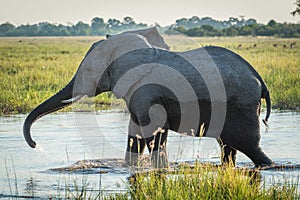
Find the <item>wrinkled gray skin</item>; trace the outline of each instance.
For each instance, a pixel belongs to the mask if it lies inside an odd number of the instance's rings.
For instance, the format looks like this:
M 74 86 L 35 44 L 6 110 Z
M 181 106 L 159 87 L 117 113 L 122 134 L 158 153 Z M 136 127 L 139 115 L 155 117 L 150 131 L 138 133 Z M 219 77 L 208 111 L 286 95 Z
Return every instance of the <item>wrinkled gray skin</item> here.
M 262 98 L 266 99 L 267 107 L 267 113 L 264 123 L 268 120 L 271 105 L 269 92 L 265 84 L 257 72 L 253 69 L 251 65 L 238 55 L 224 48 L 216 47 L 207 47 L 187 52 L 179 53 L 168 51 L 166 46 L 159 48 L 154 46 L 151 42 L 147 41 L 147 36 L 134 35 L 130 33 L 128 37 L 133 38 L 133 41 L 139 40 L 138 48 L 123 50 L 129 46 L 116 41 L 117 47 L 107 53 L 104 49 L 113 46 L 111 42 L 119 39 L 117 35 L 94 44 L 86 55 L 73 79 L 59 92 L 35 108 L 26 118 L 23 128 L 24 137 L 29 145 L 34 148 L 37 144 L 31 139 L 30 128 L 33 122 L 42 116 L 60 109 L 73 103 L 85 95 L 92 97 L 107 91 L 111 91 L 119 98 L 124 98 L 131 116 L 128 132 L 128 141 L 125 159 L 128 165 L 137 165 L 138 156 L 143 153 L 146 146 L 152 154 L 152 160 L 155 167 L 163 167 L 167 165 L 165 150 L 168 130 L 176 131 L 181 133 L 195 130 L 195 136 L 199 136 L 200 125 L 204 124 L 204 131 L 203 136 L 209 136 L 207 132 L 210 127 L 212 112 L 212 101 L 210 97 L 209 84 L 213 84 L 214 78 L 210 78 L 213 82 L 205 81 L 205 74 L 199 74 L 190 63 L 203 63 L 205 69 L 208 57 L 212 59 L 222 78 L 226 94 L 226 102 L 214 100 L 214 106 L 226 106 L 224 122 L 220 121 L 221 131 L 215 136 L 222 148 L 224 153 L 222 157 L 225 164 L 231 160 L 235 163 L 235 157 L 238 149 L 250 158 L 256 166 L 271 165 L 272 161 L 264 154 L 259 146 L 260 135 L 259 118 Z M 187 93 L 187 100 L 181 102 L 175 94 L 167 87 L 147 81 L 141 85 L 141 79 L 151 79 L 150 74 L 160 69 L 159 66 L 171 65 L 171 68 L 183 75 L 190 84 L 197 97 L 194 103 L 190 101 Z M 199 116 L 189 118 L 193 127 L 185 126 L 179 127 L 182 113 L 180 109 L 181 105 L 191 105 L 196 102 L 200 110 Z M 118 81 L 132 69 L 136 69 L 125 83 L 118 87 Z M 167 81 L 172 81 L 173 77 L 168 77 L 163 71 L 159 71 Z M 164 131 L 158 129 L 156 137 L 152 135 L 160 126 Z M 137 66 L 149 67 L 138 71 Z M 146 63 L 156 63 L 155 67 L 151 65 L 147 66 Z M 165 112 L 160 112 L 160 106 L 164 108 Z M 193 113 L 193 107 L 186 113 Z M 110 56 L 110 60 L 107 59 L 106 53 Z M 150 145 L 154 139 L 154 146 Z M 187 60 L 193 58 L 193 62 Z M 143 138 L 137 138 L 137 134 Z M 130 39 L 126 39 L 127 44 Z M 122 51 L 118 55 L 117 51 Z

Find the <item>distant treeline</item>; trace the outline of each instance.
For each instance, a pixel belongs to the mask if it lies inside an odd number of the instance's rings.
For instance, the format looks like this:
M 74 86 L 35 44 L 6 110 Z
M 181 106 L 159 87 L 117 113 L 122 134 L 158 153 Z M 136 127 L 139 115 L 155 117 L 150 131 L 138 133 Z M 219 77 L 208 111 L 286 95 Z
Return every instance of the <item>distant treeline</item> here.
M 105 35 L 109 33 L 113 34 L 114 33 L 118 33 L 127 30 L 135 29 L 139 29 L 148 27 L 147 24 L 140 23 L 136 23 L 133 18 L 129 17 L 125 17 L 122 21 L 115 19 L 109 19 L 105 24 L 103 18 L 96 17 L 91 20 L 91 25 L 80 21 L 74 25 L 70 24 L 71 25 L 54 24 L 46 22 L 42 22 L 37 24 L 29 25 L 30 24 L 25 25 L 15 26 L 8 22 L 0 25 L 0 36 L 95 36 L 101 35 L 99 36 Z
M 232 26 L 228 28 L 221 29 L 217 29 L 209 25 L 203 25 L 200 27 L 198 27 L 187 29 L 185 27 L 181 26 L 174 28 L 174 30 L 192 37 L 199 37 L 208 36 L 208 37 L 221 36 L 271 36 L 283 38 L 300 38 L 300 25 L 298 24 L 277 23 L 272 19 L 267 25 L 256 24 L 241 26 L 242 27 Z
M 191 36 L 207 36 L 211 37 L 218 36 L 270 36 L 286 38 L 300 38 L 300 24 L 284 23 L 278 23 L 272 19 L 266 25 L 257 23 L 255 19 L 234 18 L 232 17 L 227 20 L 221 21 L 215 20 L 209 17 L 200 18 L 196 16 L 189 18 L 183 18 L 176 20 L 176 22 L 170 26 L 162 27 L 157 24 L 156 25 L 167 34 L 175 34 L 178 32 Z M 43 22 L 31 25 L 30 24 L 24 25 L 16 26 L 8 22 L 0 25 L 0 37 L 9 36 L 7 37 L 14 36 L 94 36 L 119 33 L 128 30 L 145 28 L 149 26 L 144 23 L 136 23 L 132 17 L 124 17 L 122 21 L 115 19 L 110 19 L 105 22 L 102 18 L 96 17 L 91 20 L 91 25 L 84 23 L 81 21 L 74 25 L 72 24 L 66 25 Z

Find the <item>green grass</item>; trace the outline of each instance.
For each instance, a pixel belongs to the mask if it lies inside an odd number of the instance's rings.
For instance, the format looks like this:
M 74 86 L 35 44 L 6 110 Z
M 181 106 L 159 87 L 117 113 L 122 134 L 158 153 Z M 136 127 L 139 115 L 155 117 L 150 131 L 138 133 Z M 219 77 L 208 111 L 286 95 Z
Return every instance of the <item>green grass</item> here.
M 204 167 L 200 164 L 196 164 L 194 168 L 184 166 L 172 175 L 168 175 L 158 172 L 154 172 L 147 174 L 138 175 L 134 183 L 130 187 L 130 196 L 134 199 L 155 199 L 159 200 L 164 199 L 230 199 L 263 199 L 261 200 L 270 199 L 293 199 L 297 197 L 297 187 L 287 181 L 286 183 L 280 186 L 274 183 L 273 185 L 268 187 L 260 184 L 260 175 L 253 173 L 252 174 L 248 171 L 243 171 L 236 170 L 232 167 L 221 167 L 213 168 L 210 166 Z
M 300 194 L 298 190 L 300 182 L 299 176 L 296 180 L 286 177 L 275 182 L 275 178 L 268 186 L 259 171 L 252 170 L 245 168 L 235 168 L 230 164 L 226 166 L 216 166 L 215 165 L 196 162 L 192 165 L 183 163 L 174 165 L 168 169 L 149 170 L 149 168 L 145 169 L 142 166 L 137 169 L 135 174 L 123 181 L 128 190 L 116 190 L 112 192 L 109 188 L 102 188 L 100 180 L 106 176 L 93 175 L 99 177 L 99 183 L 90 183 L 86 174 L 79 176 L 71 172 L 66 176 L 62 176 L 64 179 L 59 179 L 57 185 L 52 186 L 57 188 L 57 193 L 48 194 L 40 198 L 59 199 L 76 199 L 81 200 L 88 199 L 103 200 L 101 199 L 112 200 L 146 200 L 150 199 L 157 200 L 168 200 L 187 199 L 194 200 L 203 199 L 238 200 L 250 199 L 265 200 L 272 200 L 276 199 L 287 200 L 300 199 Z M 14 175 L 9 174 L 9 170 L 5 159 L 5 167 L 7 174 L 7 178 L 10 190 L 10 194 L 3 196 L 9 198 L 20 198 L 24 197 L 19 193 L 17 179 L 14 166 L 13 169 Z M 40 187 L 35 187 L 33 179 L 29 179 L 33 183 L 27 189 L 24 198 L 32 198 L 39 192 L 35 191 Z
M 67 191 L 66 196 L 75 199 L 106 199 L 125 200 L 129 199 L 138 200 L 146 200 L 150 199 L 157 200 L 167 200 L 188 199 L 192 200 L 205 199 L 222 199 L 226 200 L 255 199 L 259 200 L 288 199 L 296 199 L 300 198 L 297 189 L 297 183 L 287 180 L 280 184 L 274 182 L 270 185 L 267 186 L 260 181 L 261 178 L 259 172 L 254 173 L 246 170 L 237 170 L 232 167 L 213 167 L 210 165 L 204 165 L 199 163 L 192 167 L 184 165 L 171 173 L 164 171 L 158 171 L 144 172 L 136 174 L 135 177 L 130 179 L 130 183 L 128 183 L 128 192 L 123 192 L 112 194 L 108 194 L 103 191 L 98 192 L 92 191 L 86 191 L 85 186 L 79 187 L 74 191 Z
M 75 38 L 0 38 L 0 75 L 1 79 L 0 92 L 0 100 L 1 114 L 22 113 L 26 113 L 39 104 L 57 92 L 69 82 L 75 73 L 83 57 L 93 42 L 99 40 L 99 38 L 94 38 L 79 37 Z M 98 98 L 98 103 L 101 102 L 106 103 L 106 101 L 111 100 L 105 94 Z
M 0 90 L 0 114 L 26 113 L 54 94 L 67 84 L 73 76 L 85 54 L 93 42 L 98 41 L 100 37 L 69 37 L 65 38 L 0 38 L 0 75 L 1 79 Z M 226 47 L 238 53 L 251 63 L 254 67 L 260 73 L 270 89 L 272 101 L 275 108 L 286 109 L 300 109 L 300 39 L 257 38 L 253 37 L 215 38 L 183 38 L 179 36 L 167 36 L 166 38 L 172 50 L 179 51 L 188 50 L 207 45 L 217 45 Z M 111 95 L 106 93 L 94 99 L 97 105 L 105 105 L 99 108 L 107 108 L 111 100 Z M 292 49 L 288 46 L 292 42 L 296 42 L 296 47 Z M 278 44 L 277 48 L 273 47 L 274 43 Z M 254 44 L 258 44 L 256 48 L 252 48 Z M 243 48 L 237 48 L 240 43 Z M 283 48 L 284 43 L 288 48 Z

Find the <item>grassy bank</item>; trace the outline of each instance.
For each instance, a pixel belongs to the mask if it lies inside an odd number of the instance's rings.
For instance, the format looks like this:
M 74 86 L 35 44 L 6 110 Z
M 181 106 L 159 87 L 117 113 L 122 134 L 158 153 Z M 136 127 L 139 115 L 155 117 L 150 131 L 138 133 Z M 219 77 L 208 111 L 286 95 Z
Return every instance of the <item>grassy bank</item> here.
M 152 199 L 156 200 L 189 199 L 227 199 L 233 200 L 248 199 L 267 200 L 280 199 L 284 200 L 289 199 L 298 199 L 299 195 L 297 189 L 297 183 L 286 179 L 284 183 L 279 184 L 274 182 L 269 185 L 262 184 L 259 172 L 254 173 L 244 170 L 237 170 L 232 167 L 220 167 L 204 166 L 200 164 L 196 164 L 193 168 L 187 166 L 183 166 L 171 173 L 154 171 L 137 174 L 128 184 L 128 192 L 124 192 L 109 195 L 104 191 L 98 192 L 86 190 L 86 186 L 78 187 L 75 191 L 67 190 L 65 198 L 84 199 L 108 199 L 123 200 L 132 199 L 143 200 Z
M 91 185 L 86 175 L 82 174 L 82 177 L 73 176 L 72 172 L 62 180 L 58 181 L 58 185 L 54 185 L 50 187 L 57 187 L 57 192 L 51 193 L 38 197 L 38 189 L 37 185 L 29 186 L 25 196 L 18 194 L 19 190 L 16 177 L 14 182 L 9 183 L 11 193 L 6 195 L 0 194 L 0 198 L 33 199 L 75 199 L 82 200 L 87 199 L 94 200 L 146 200 L 150 199 L 157 200 L 175 200 L 179 199 L 183 200 L 187 199 L 194 200 L 203 199 L 238 200 L 250 199 L 263 200 L 292 200 L 300 198 L 299 187 L 299 177 L 295 180 L 286 177 L 276 182 L 276 178 L 266 184 L 261 176 L 259 171 L 250 171 L 246 169 L 237 169 L 231 166 L 224 167 L 218 166 L 214 166 L 207 164 L 196 163 L 195 165 L 182 165 L 168 170 L 162 169 L 159 171 L 150 171 L 139 169 L 139 173 L 135 174 L 123 182 L 127 188 L 120 191 L 101 187 L 101 180 L 99 180 L 99 185 Z M 97 177 L 97 174 L 92 175 Z
M 238 171 L 231 167 L 224 168 L 220 167 L 216 168 L 209 167 L 204 167 L 200 164 L 196 164 L 194 168 L 186 167 L 182 167 L 173 175 L 169 175 L 158 173 L 152 173 L 145 175 L 138 175 L 134 184 L 132 184 L 130 188 L 131 194 L 130 194 L 133 199 L 264 199 L 262 200 L 271 199 L 293 199 L 297 197 L 297 186 L 292 184 L 288 181 L 284 184 L 279 186 L 274 183 L 272 186 L 261 185 L 259 174 L 251 173 L 248 171 Z
M 0 38 L 0 75 L 1 79 L 0 90 L 0 114 L 22 113 L 26 113 L 62 88 L 74 75 L 83 57 L 93 42 L 98 41 L 102 37 L 72 37 L 68 38 Z M 253 65 L 262 76 L 271 91 L 271 96 L 274 107 L 284 109 L 300 109 L 300 39 L 253 38 L 252 37 L 226 38 L 183 38 L 179 36 L 168 36 L 166 38 L 172 50 L 179 51 L 187 50 L 207 45 L 217 45 L 226 47 L 240 54 Z M 111 99 L 109 94 L 103 94 L 95 99 L 98 105 L 107 105 Z M 290 48 L 291 42 L 296 42 L 296 47 Z M 275 43 L 278 47 L 273 47 Z

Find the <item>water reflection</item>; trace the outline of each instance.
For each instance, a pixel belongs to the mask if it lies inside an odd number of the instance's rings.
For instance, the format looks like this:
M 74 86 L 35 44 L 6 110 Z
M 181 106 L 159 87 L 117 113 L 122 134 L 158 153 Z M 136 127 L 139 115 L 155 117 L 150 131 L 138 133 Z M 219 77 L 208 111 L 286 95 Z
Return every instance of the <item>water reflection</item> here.
M 31 177 L 28 179 L 26 179 L 25 189 L 25 193 L 33 197 L 35 196 L 35 192 L 38 191 L 38 182 L 39 182 L 41 181 L 37 181 L 35 178 Z

